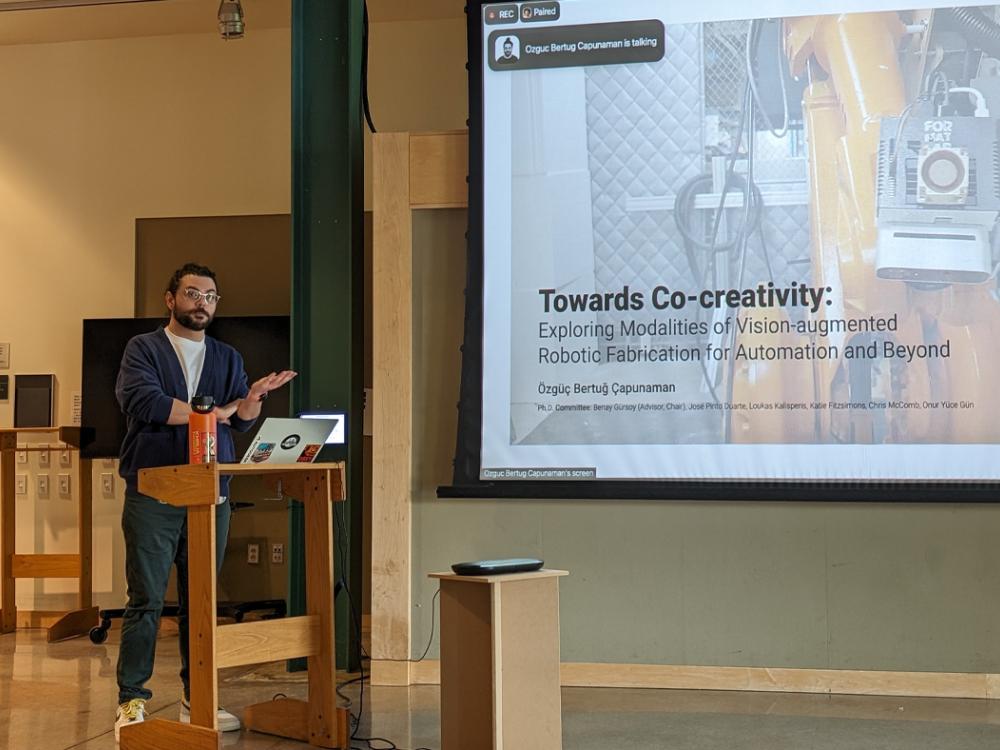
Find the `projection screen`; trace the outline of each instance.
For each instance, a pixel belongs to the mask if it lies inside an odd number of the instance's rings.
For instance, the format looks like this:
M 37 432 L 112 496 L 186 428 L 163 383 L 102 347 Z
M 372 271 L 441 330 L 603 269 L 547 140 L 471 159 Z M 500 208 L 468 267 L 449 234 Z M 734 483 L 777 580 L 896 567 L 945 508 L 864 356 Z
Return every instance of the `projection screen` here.
M 566 1 L 470 4 L 471 170 L 470 289 L 455 483 L 732 482 L 890 482 L 993 483 L 1000 478 L 1000 397 L 996 364 L 1000 319 L 996 274 L 1000 248 L 1000 6 L 851 0 L 779 0 L 750 4 L 728 0 L 681 3 L 662 0 Z

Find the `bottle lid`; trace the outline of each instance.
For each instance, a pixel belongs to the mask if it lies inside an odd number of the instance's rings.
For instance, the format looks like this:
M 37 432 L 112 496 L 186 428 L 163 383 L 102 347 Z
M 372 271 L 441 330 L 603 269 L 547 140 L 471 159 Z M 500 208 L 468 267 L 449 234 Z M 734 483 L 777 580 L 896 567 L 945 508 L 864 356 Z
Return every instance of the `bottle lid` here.
M 195 396 L 191 402 L 192 409 L 199 413 L 210 413 L 214 407 L 214 397 L 210 395 Z

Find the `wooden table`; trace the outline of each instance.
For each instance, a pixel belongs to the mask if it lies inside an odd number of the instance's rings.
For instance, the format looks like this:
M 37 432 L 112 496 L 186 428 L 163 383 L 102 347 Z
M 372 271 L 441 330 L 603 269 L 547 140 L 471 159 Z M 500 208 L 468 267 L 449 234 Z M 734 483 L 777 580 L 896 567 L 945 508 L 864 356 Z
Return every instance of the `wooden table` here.
M 92 595 L 92 461 L 81 457 L 78 462 L 77 484 L 79 501 L 78 510 L 78 554 L 16 554 L 16 457 L 19 435 L 56 436 L 68 448 L 79 450 L 82 430 L 78 427 L 0 429 L 0 633 L 11 633 L 17 628 L 15 585 L 18 578 L 75 578 L 79 580 L 78 609 L 65 613 L 48 628 L 47 638 L 49 642 L 85 635 L 98 623 L 98 608 L 93 606 Z M 29 453 L 65 450 L 51 445 L 30 444 L 19 450 Z
M 121 750 L 219 750 L 222 738 L 217 726 L 218 692 L 218 670 L 222 668 L 308 657 L 308 701 L 282 699 L 249 706 L 242 719 L 246 728 L 327 748 L 347 748 L 349 727 L 346 709 L 337 708 L 335 651 L 333 502 L 344 501 L 344 463 L 276 465 L 238 464 L 187 465 L 140 470 L 138 491 L 172 505 L 187 508 L 188 534 L 191 724 L 155 719 L 121 728 Z M 268 487 L 305 504 L 307 615 L 297 617 L 224 625 L 216 624 L 216 574 L 215 511 L 220 475 L 260 475 Z
M 561 716 L 558 578 L 567 574 L 566 570 L 543 570 L 535 572 L 484 576 L 459 576 L 448 573 L 431 574 L 441 584 L 441 750 L 558 750 L 562 747 Z

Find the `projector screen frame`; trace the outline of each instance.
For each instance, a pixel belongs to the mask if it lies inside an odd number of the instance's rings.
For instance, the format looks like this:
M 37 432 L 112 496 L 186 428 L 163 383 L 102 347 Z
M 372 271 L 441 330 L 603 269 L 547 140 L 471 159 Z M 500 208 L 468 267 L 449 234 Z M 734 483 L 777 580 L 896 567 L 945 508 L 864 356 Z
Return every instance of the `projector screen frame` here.
M 479 476 L 481 466 L 483 401 L 484 219 L 484 141 L 483 40 L 482 7 L 492 4 L 483 0 L 469 0 L 467 7 L 468 67 L 469 78 L 468 231 L 466 301 L 458 423 L 453 481 L 451 485 L 438 487 L 438 498 L 553 499 L 600 500 L 604 499 L 732 501 L 909 502 L 914 503 L 992 503 L 1000 500 L 1000 481 L 847 479 L 787 480 L 772 479 L 666 480 L 611 480 L 593 479 L 570 481 L 481 480 Z

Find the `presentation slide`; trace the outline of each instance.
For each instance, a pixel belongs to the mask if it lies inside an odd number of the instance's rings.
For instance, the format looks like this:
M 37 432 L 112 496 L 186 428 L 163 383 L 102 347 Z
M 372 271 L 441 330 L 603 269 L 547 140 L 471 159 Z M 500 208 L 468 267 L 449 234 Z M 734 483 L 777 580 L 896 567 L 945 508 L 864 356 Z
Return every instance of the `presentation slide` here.
M 996 273 L 1000 251 L 1000 15 L 998 7 L 846 0 L 774 0 L 753 4 L 724 0 L 683 3 L 655 0 L 565 0 L 482 5 L 482 177 L 483 323 L 481 480 L 1000 480 L 1000 317 Z

